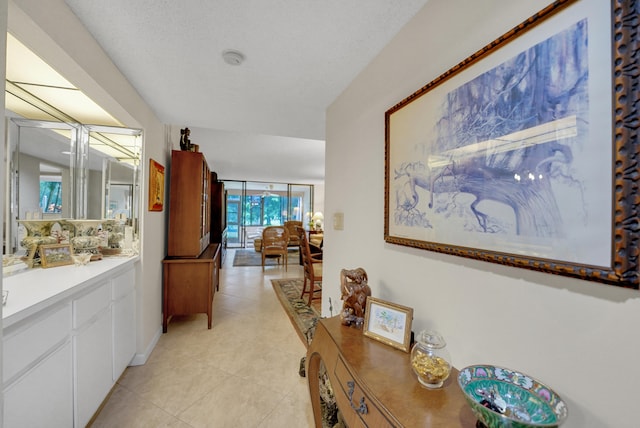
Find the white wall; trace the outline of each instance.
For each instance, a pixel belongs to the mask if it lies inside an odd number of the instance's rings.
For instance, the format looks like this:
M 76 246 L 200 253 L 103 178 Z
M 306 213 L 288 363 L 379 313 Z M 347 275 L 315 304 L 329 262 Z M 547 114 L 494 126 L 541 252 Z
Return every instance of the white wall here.
M 113 64 L 93 38 L 62 0 L 9 0 L 8 29 L 28 47 L 41 57 L 62 75 L 127 127 L 144 129 L 144 158 L 141 163 L 143 167 L 141 204 L 142 256 L 137 275 L 137 354 L 134 363 L 143 363 L 149 355 L 161 333 L 162 271 L 161 262 L 165 254 L 165 224 L 166 212 L 151 212 L 147 210 L 148 193 L 146 184 L 148 180 L 147 168 L 150 157 L 166 166 L 171 156 L 164 143 L 165 139 L 164 127 L 125 78 Z
M 20 219 L 26 219 L 26 212 L 36 213 L 39 208 L 40 171 L 40 159 L 27 155 L 21 154 L 19 157 L 19 166 L 20 170 L 19 181 L 19 206 L 20 210 L 19 215 Z
M 324 183 L 315 183 L 314 186 L 314 212 L 321 212 L 325 214 L 325 208 L 324 209 L 325 201 L 325 187 Z M 327 219 L 326 215 L 325 215 L 324 224 L 327 224 Z
M 326 221 L 324 266 L 323 315 L 328 316 L 330 298 L 335 316 L 341 307 L 338 277 L 341 268 L 366 268 L 374 296 L 414 308 L 413 331 L 434 327 L 444 335 L 455 366 L 459 368 L 476 363 L 491 363 L 523 371 L 550 385 L 568 402 L 569 418 L 564 427 L 637 427 L 637 408 L 640 373 L 635 367 L 640 359 L 640 335 L 635 330 L 640 324 L 640 292 L 601 284 L 384 243 L 384 112 L 445 71 L 548 4 L 546 0 L 519 2 L 504 0 L 430 0 L 425 7 L 354 81 L 327 110 L 325 218 L 329 220 L 334 212 L 344 212 L 344 231 L 333 231 L 330 220 Z

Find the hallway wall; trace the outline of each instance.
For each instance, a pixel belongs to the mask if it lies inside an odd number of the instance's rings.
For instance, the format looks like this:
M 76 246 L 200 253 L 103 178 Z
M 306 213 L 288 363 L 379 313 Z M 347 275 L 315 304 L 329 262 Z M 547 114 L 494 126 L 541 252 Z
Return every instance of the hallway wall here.
M 567 401 L 569 408 L 568 428 L 630 427 L 636 423 L 640 372 L 634 368 L 640 359 L 640 335 L 634 330 L 640 323 L 640 292 L 632 290 L 385 243 L 384 238 L 384 201 L 385 111 L 404 99 L 465 58 L 551 2 L 544 0 L 517 2 L 502 0 L 430 0 L 418 14 L 353 82 L 328 109 L 327 116 L 325 219 L 337 212 L 344 212 L 344 231 L 333 230 L 328 222 L 325 233 L 323 315 L 338 314 L 342 306 L 339 289 L 339 269 L 364 267 L 374 296 L 414 308 L 413 331 L 434 328 L 444 335 L 455 366 L 459 368 L 476 363 L 491 363 L 523 371 L 550 385 Z

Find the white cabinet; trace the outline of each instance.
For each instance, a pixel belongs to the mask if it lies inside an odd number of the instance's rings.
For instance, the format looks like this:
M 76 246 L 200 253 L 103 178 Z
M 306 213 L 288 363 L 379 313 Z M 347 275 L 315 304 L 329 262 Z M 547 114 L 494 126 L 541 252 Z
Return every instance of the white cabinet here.
M 45 427 L 73 427 L 73 419 L 71 349 L 71 343 L 67 342 L 33 367 L 21 378 L 14 383 L 6 387 L 4 391 L 4 428 Z
M 131 269 L 117 276 L 112 279 L 112 308 L 113 330 L 113 382 L 117 381 L 134 357 L 136 349 L 135 310 L 135 271 Z
M 47 270 L 46 282 L 41 268 L 2 281 L 11 294 L 3 316 L 2 354 L 3 427 L 85 427 L 98 409 L 119 377 L 134 357 L 136 344 L 135 287 L 135 261 L 107 259 L 85 267 L 65 266 Z
M 3 351 L 4 409 L 3 424 L 4 428 L 19 427 L 72 426 L 73 420 L 71 345 L 70 331 L 71 321 L 71 306 L 67 304 L 39 316 L 30 323 L 22 323 L 4 331 L 3 338 Z
M 89 293 L 73 301 L 74 317 L 74 334 L 73 339 L 75 382 L 75 427 L 85 427 L 113 385 L 112 372 L 112 316 L 110 308 L 111 300 L 111 282 L 105 282 Z
M 5 327 L 3 331 L 3 383 L 12 382 L 14 378 L 20 375 L 39 359 L 41 359 L 57 347 L 60 342 L 70 342 L 70 331 L 72 314 L 71 305 L 67 303 L 34 316 L 29 322 L 22 322 L 10 327 Z

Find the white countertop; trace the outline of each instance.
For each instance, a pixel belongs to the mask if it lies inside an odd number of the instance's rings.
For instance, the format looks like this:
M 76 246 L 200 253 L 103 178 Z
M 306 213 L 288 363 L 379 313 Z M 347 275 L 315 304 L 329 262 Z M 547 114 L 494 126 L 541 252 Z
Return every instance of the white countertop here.
M 50 268 L 34 268 L 27 271 L 3 277 L 3 290 L 9 292 L 7 302 L 2 309 L 3 329 L 61 301 L 80 290 L 83 286 L 87 286 L 109 277 L 118 271 L 125 269 L 139 260 L 139 256 L 132 257 L 106 257 L 101 260 L 92 262 L 84 266 L 69 265 Z

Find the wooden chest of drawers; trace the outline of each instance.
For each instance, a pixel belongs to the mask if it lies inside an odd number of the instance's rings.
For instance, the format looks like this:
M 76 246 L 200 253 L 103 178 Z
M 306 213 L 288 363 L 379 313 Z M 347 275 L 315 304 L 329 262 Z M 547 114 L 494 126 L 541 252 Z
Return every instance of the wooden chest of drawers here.
M 340 355 L 335 365 L 334 375 L 338 382 L 338 385 L 333 384 L 334 393 L 340 409 L 347 409 L 343 414 L 345 421 L 349 427 L 357 427 L 361 426 L 380 427 L 393 426 L 393 422 L 388 419 L 384 414 L 363 391 L 350 372 Z
M 208 320 L 208 328 L 211 329 L 212 321 L 212 303 L 215 292 L 219 289 L 220 244 L 210 244 L 204 252 L 197 258 L 178 258 L 166 257 L 163 261 L 163 332 L 166 333 L 168 324 L 172 315 L 184 315 L 206 313 Z
M 428 390 L 420 386 L 411 369 L 408 353 L 393 348 L 363 335 L 361 330 L 341 325 L 339 316 L 320 320 L 307 354 L 307 373 L 316 427 L 322 427 L 319 388 L 320 364 L 324 365 L 335 395 L 338 406 L 346 423 L 350 427 L 476 427 L 476 420 L 457 383 L 458 372 L 455 368 L 441 389 Z

